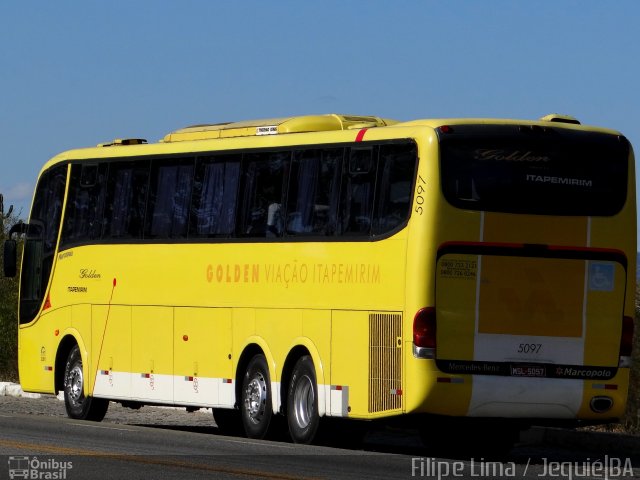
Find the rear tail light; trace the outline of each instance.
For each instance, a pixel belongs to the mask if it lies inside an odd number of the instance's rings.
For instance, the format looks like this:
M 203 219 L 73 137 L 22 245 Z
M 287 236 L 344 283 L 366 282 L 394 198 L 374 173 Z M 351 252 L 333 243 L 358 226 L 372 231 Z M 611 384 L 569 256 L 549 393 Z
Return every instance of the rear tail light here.
M 434 307 L 427 307 L 418 311 L 414 317 L 413 330 L 413 342 L 416 347 L 436 349 L 436 311 Z
M 622 331 L 620 345 L 620 357 L 630 357 L 632 352 L 634 331 L 634 318 L 627 316 L 623 317 Z M 415 332 L 415 326 L 414 329 Z

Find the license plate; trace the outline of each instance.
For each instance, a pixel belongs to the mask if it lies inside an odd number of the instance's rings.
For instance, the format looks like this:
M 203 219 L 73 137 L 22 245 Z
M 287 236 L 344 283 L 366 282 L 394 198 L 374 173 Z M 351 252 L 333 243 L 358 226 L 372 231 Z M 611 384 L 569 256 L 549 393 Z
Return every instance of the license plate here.
M 511 376 L 528 377 L 546 377 L 546 368 L 539 366 L 511 366 Z

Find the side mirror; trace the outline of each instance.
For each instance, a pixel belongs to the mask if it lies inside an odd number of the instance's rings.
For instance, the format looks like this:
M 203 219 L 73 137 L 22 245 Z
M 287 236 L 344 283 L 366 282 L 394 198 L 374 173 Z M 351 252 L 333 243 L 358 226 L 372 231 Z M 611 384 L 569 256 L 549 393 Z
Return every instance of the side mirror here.
M 16 277 L 17 271 L 17 242 L 14 240 L 6 240 L 4 243 L 3 260 L 4 258 L 4 276 L 8 278 Z

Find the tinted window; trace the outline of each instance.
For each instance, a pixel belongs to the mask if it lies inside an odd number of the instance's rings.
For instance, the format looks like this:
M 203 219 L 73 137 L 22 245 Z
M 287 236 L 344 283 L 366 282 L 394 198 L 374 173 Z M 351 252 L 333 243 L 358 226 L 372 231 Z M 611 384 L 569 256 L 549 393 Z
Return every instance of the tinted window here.
M 88 164 L 84 165 L 73 165 L 71 171 L 70 184 L 62 236 L 62 245 L 80 243 L 100 239 L 102 231 L 102 224 L 106 192 L 107 164 Z
M 103 234 L 104 238 L 123 239 L 129 239 L 142 238 L 143 230 L 145 209 L 149 180 L 149 161 L 139 161 L 135 162 L 124 162 L 110 163 L 109 168 L 107 204 L 105 215 L 105 226 Z
M 366 238 L 370 235 L 382 235 L 393 231 L 408 220 L 417 159 L 415 143 L 405 142 L 356 144 L 352 146 L 259 152 L 232 153 L 181 158 L 158 158 L 76 164 L 72 166 L 66 213 L 62 235 L 63 246 L 99 242 L 161 241 L 166 239 L 253 238 L 312 236 L 337 236 Z M 37 197 L 34 211 L 38 210 L 43 198 Z
M 243 180 L 244 184 L 242 217 L 240 235 L 250 237 L 268 237 L 281 236 L 283 232 L 283 204 L 284 200 L 283 195 L 284 186 L 291 156 L 291 152 L 270 152 L 272 153 L 246 154 L 243 161 Z
M 236 209 L 240 176 L 240 155 L 223 155 L 214 157 L 203 157 L 198 160 L 194 184 L 194 189 L 190 236 L 195 237 L 230 236 L 235 233 Z
M 341 202 L 341 233 L 348 235 L 368 235 L 371 231 L 376 176 L 377 156 L 377 147 L 358 147 L 350 149 L 343 179 Z
M 288 194 L 288 206 L 286 224 L 286 230 L 289 235 L 309 234 L 330 235 L 335 233 L 337 226 L 337 211 L 340 189 L 343 149 L 315 149 L 295 152 L 292 162 Z
M 454 133 L 440 135 L 443 194 L 453 206 L 469 209 L 521 213 L 567 215 L 613 215 L 621 209 L 626 199 L 627 183 L 628 142 L 623 138 L 612 135 L 547 128 L 538 130 L 510 127 L 455 126 Z
M 416 147 L 412 143 L 402 145 L 382 145 L 380 148 L 378 172 L 378 191 L 376 203 L 376 212 L 373 231 L 374 234 L 382 234 L 393 230 L 402 224 L 408 219 L 410 210 L 413 183 L 416 165 Z
M 60 165 L 49 170 L 41 176 L 37 186 L 29 222 L 30 228 L 25 241 L 21 277 L 20 304 L 20 323 L 32 322 L 38 312 L 43 302 L 50 276 L 59 232 L 62 209 L 66 184 L 67 165 Z
M 194 159 L 180 159 L 168 161 L 156 161 L 152 163 L 146 221 L 145 238 L 167 239 L 172 238 L 183 238 L 187 236 L 189 221 L 189 212 L 194 170 Z

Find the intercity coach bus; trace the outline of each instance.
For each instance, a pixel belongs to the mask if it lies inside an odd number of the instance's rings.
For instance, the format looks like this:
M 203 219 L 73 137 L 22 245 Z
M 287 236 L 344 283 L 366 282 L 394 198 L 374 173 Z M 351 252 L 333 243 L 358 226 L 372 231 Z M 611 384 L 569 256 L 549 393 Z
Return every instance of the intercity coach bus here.
M 285 420 L 292 441 L 310 444 L 329 417 L 368 420 L 409 418 L 428 438 L 443 421 L 502 429 L 506 439 L 515 428 L 538 423 L 604 423 L 617 421 L 625 412 L 633 331 L 636 249 L 635 162 L 629 141 L 617 131 L 583 126 L 575 118 L 552 114 L 538 120 L 448 119 L 399 122 L 377 117 L 330 114 L 195 126 L 168 133 L 158 144 L 130 138 L 61 153 L 44 165 L 38 180 L 28 223 L 15 225 L 11 234 L 24 235 L 19 306 L 19 373 L 24 391 L 63 393 L 69 417 L 101 421 L 111 400 L 136 409 L 145 404 L 211 408 L 220 428 L 241 430 L 249 437 L 262 438 Z M 5 242 L 5 274 L 16 275 L 16 239 Z

